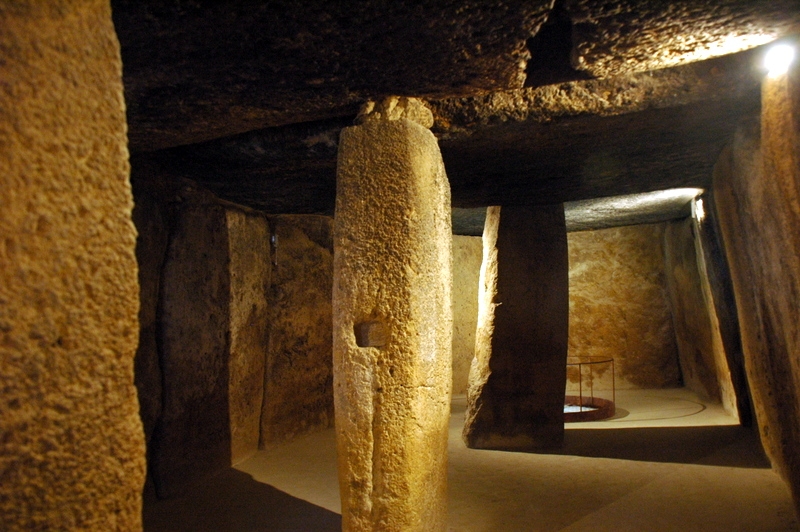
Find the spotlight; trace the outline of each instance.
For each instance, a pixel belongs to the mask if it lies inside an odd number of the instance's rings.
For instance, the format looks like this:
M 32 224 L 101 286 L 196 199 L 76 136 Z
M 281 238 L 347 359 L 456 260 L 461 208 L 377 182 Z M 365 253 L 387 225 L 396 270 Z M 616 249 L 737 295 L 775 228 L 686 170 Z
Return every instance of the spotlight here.
M 777 77 L 786 73 L 794 58 L 795 52 L 794 47 L 787 44 L 781 44 L 773 46 L 769 49 L 764 58 L 764 65 L 767 70 L 769 77 Z
M 705 218 L 706 215 L 702 198 L 696 198 L 693 203 L 693 214 L 695 218 L 698 222 L 702 222 Z

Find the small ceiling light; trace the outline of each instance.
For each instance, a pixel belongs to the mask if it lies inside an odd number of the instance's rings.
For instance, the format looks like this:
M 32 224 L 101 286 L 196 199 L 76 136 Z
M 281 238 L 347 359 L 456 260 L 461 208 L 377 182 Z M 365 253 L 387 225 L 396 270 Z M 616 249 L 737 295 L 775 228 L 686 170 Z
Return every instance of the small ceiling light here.
M 780 44 L 771 47 L 764 57 L 764 65 L 767 70 L 769 77 L 777 77 L 786 73 L 794 58 L 795 52 L 794 47 L 787 44 Z

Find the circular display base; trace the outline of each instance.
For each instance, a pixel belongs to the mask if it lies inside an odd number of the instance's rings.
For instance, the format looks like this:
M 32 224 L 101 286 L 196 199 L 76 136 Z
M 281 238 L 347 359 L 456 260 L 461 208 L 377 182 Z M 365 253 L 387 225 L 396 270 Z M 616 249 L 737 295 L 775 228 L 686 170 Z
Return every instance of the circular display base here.
M 580 396 L 568 395 L 565 398 L 565 406 L 584 407 L 584 411 L 570 412 L 564 411 L 564 422 L 576 422 L 595 421 L 609 418 L 614 416 L 615 412 L 615 405 L 613 401 L 594 397 L 583 397 L 581 402 Z

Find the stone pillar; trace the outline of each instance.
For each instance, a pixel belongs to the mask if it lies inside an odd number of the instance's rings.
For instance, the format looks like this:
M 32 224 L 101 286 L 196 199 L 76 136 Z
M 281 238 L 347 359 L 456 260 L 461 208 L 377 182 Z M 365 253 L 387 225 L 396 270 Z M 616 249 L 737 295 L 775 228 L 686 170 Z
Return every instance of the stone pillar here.
M 447 438 L 451 388 L 451 232 L 449 187 L 435 136 L 426 128 L 432 126 L 432 114 L 417 100 L 391 98 L 378 106 L 369 105 L 357 126 L 345 129 L 341 135 L 338 159 L 334 251 L 333 324 L 334 357 L 334 393 L 343 529 L 347 531 L 442 531 L 446 529 Z
M 59 1 L 22 0 L 2 3 L 0 12 L 0 237 L 0 517 L 2 530 L 141 530 L 141 496 L 145 474 L 144 438 L 133 379 L 133 365 L 138 336 L 138 289 L 135 253 L 136 232 L 131 221 L 132 199 L 130 187 L 120 54 L 108 0 Z
M 715 170 L 714 192 L 736 297 L 746 368 L 752 394 L 753 406 L 764 447 L 774 466 L 788 483 L 800 514 L 800 374 L 800 306 L 797 301 L 800 290 L 800 137 L 799 67 L 787 75 L 765 79 L 762 90 L 761 124 L 747 124 L 737 132 L 732 150 L 722 156 Z
M 563 410 L 566 381 L 566 363 L 568 334 L 568 252 L 563 205 L 548 206 L 488 208 L 484 233 L 484 259 L 482 264 L 476 351 L 470 372 L 464 439 L 469 447 L 506 450 L 532 450 L 559 446 L 563 441 Z

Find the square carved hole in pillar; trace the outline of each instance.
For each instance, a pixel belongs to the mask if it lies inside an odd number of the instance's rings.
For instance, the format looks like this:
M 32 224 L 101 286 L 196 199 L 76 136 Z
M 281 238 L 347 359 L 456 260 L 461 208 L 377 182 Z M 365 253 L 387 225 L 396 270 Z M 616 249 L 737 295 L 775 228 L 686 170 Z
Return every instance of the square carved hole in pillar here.
M 386 327 L 381 323 L 377 321 L 368 321 L 359 323 L 354 326 L 354 331 L 356 340 L 356 344 L 360 347 L 375 347 L 377 348 L 384 347 L 387 341 Z

